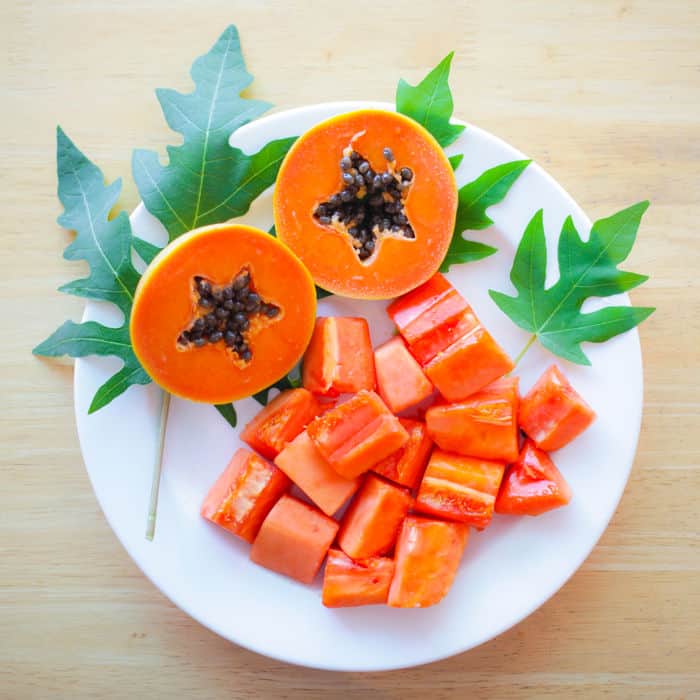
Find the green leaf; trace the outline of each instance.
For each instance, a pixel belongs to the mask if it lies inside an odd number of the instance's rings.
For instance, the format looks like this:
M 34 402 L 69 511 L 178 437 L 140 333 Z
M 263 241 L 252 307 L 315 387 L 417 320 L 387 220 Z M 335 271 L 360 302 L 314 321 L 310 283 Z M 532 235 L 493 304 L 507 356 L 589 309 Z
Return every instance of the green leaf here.
M 477 261 L 490 256 L 497 252 L 497 248 L 478 242 L 464 239 L 461 233 L 453 235 L 448 251 L 440 267 L 440 272 L 448 272 L 452 265 Z
M 219 404 L 215 405 L 216 409 L 231 426 L 231 427 L 235 428 L 237 424 L 237 415 L 234 406 L 230 402 L 225 404 Z
M 59 290 L 70 294 L 114 303 L 128 316 L 139 275 L 131 262 L 131 230 L 128 216 L 122 211 L 112 220 L 108 219 L 109 212 L 116 203 L 121 191 L 121 179 L 105 187 L 103 174 L 74 144 L 59 126 L 57 132 L 57 158 L 58 196 L 64 207 L 64 211 L 58 218 L 59 226 L 76 231 L 75 239 L 65 248 L 64 258 L 68 260 L 85 260 L 90 268 L 89 276 L 63 285 Z
M 415 120 L 427 129 L 435 138 L 442 147 L 448 146 L 455 141 L 464 130 L 466 126 L 449 123 L 453 113 L 453 98 L 448 82 L 450 67 L 454 52 L 450 52 L 418 85 L 412 86 L 403 80 L 399 81 L 396 94 L 396 107 L 397 111 Z
M 182 94 L 170 89 L 158 89 L 156 93 L 168 125 L 185 138 L 182 146 L 168 146 L 169 163 L 165 166 L 160 164 L 157 152 L 141 149 L 134 150 L 132 161 L 133 175 L 146 208 L 164 224 L 170 241 L 185 232 L 204 225 L 222 222 L 243 215 L 257 196 L 274 183 L 281 162 L 295 139 L 288 138 L 272 141 L 255 154 L 249 155 L 229 145 L 229 137 L 234 130 L 265 112 L 271 105 L 265 102 L 240 97 L 240 92 L 252 82 L 252 76 L 247 72 L 241 52 L 239 37 L 235 26 L 231 25 L 224 32 L 209 52 L 197 59 L 192 66 L 191 75 L 196 88 L 192 93 Z
M 488 208 L 502 201 L 518 178 L 531 162 L 530 160 L 520 160 L 502 164 L 487 170 L 474 180 L 460 188 L 455 230 L 461 232 L 468 230 L 483 230 L 494 223 L 485 213 Z
M 449 162 L 454 172 L 456 171 L 464 158 L 464 154 L 456 154 L 447 158 Z
M 134 249 L 141 259 L 149 266 L 156 255 L 163 249 L 143 239 L 135 236 L 132 239 L 132 244 Z
M 133 384 L 147 384 L 152 380 L 142 368 L 132 350 L 128 329 L 126 325 L 117 328 L 109 327 L 93 321 L 77 324 L 71 321 L 67 321 L 47 339 L 34 348 L 34 354 L 50 357 L 68 356 L 76 358 L 91 355 L 116 356 L 123 360 L 125 366 L 98 389 L 89 409 L 89 414 L 103 407 Z
M 281 392 L 289 389 L 296 388 L 301 386 L 301 369 L 299 365 L 287 375 L 265 389 L 253 395 L 253 398 L 263 406 L 267 404 L 270 399 L 269 392 L 272 389 L 277 389 Z
M 582 240 L 569 216 L 564 223 L 558 242 L 559 280 L 548 289 L 544 289 L 547 259 L 542 210 L 538 211 L 527 226 L 517 250 L 510 276 L 517 293 L 515 297 L 493 290 L 489 291 L 491 298 L 517 325 L 535 335 L 543 346 L 558 356 L 578 364 L 589 365 L 590 361 L 579 345 L 583 342 L 603 342 L 638 325 L 655 310 L 649 307 L 610 306 L 588 313 L 580 312 L 584 301 L 591 297 L 605 297 L 631 290 L 649 278 L 643 275 L 618 270 L 616 266 L 626 259 L 632 249 L 642 217 L 650 203 L 644 201 L 594 223 L 587 241 Z
M 135 289 L 140 276 L 131 262 L 132 233 L 128 217 L 123 211 L 111 220 L 107 216 L 119 197 L 121 186 L 120 180 L 105 186 L 103 173 L 73 143 L 59 127 L 57 131 L 57 157 L 58 195 L 65 208 L 58 220 L 59 224 L 76 232 L 75 238 L 67 247 L 64 253 L 66 259 L 87 261 L 90 271 L 89 276 L 63 285 L 61 291 L 89 298 L 113 303 L 123 312 L 124 320 L 120 327 L 109 327 L 93 321 L 80 324 L 67 321 L 46 340 L 33 349 L 34 354 L 52 357 L 62 356 L 81 357 L 92 354 L 117 356 L 124 362 L 123 368 L 98 389 L 88 412 L 93 412 L 104 406 L 133 384 L 146 384 L 151 381 L 133 353 L 129 337 L 128 324 Z
M 487 170 L 474 180 L 459 189 L 458 207 L 454 234 L 445 258 L 440 268 L 442 272 L 447 272 L 453 264 L 472 262 L 485 258 L 497 252 L 497 248 L 481 243 L 464 239 L 463 234 L 464 230 L 483 230 L 494 223 L 485 213 L 488 208 L 502 201 L 518 178 L 531 162 L 530 159 L 505 163 Z

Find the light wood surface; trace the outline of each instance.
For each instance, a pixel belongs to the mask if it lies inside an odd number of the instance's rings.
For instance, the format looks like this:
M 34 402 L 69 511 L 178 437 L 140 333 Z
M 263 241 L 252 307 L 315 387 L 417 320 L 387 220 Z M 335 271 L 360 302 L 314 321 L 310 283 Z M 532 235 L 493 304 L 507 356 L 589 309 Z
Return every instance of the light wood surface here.
M 700 698 L 700 417 L 700 4 L 694 0 L 663 0 L 424 2 L 214 1 L 1 0 L 0 5 L 0 194 L 2 198 L 0 303 L 6 316 L 0 360 L 4 408 L 0 425 L 2 484 L 0 491 L 0 697 L 15 700 L 31 698 L 347 698 L 417 699 L 561 697 Z M 54 290 L 82 269 L 60 259 L 68 234 L 56 226 L 54 129 L 57 122 L 112 178 L 125 177 L 121 206 L 130 210 L 138 201 L 129 166 L 133 146 L 162 147 L 172 139 L 152 92 L 157 85 L 189 90 L 188 66 L 231 21 L 239 26 L 249 67 L 256 77 L 252 93 L 285 108 L 329 99 L 391 99 L 399 76 L 413 82 L 449 50 L 456 49 L 453 84 L 458 114 L 496 133 L 537 160 L 571 192 L 593 219 L 646 197 L 653 201 L 628 267 L 653 277 L 632 299 L 659 309 L 641 329 L 646 381 L 643 431 L 631 480 L 612 523 L 588 561 L 553 599 L 520 625 L 472 652 L 426 667 L 386 674 L 334 674 L 287 666 L 233 646 L 186 617 L 144 578 L 117 541 L 99 510 L 80 457 L 73 418 L 71 368 L 31 357 L 29 349 L 66 318 L 79 318 L 83 303 Z

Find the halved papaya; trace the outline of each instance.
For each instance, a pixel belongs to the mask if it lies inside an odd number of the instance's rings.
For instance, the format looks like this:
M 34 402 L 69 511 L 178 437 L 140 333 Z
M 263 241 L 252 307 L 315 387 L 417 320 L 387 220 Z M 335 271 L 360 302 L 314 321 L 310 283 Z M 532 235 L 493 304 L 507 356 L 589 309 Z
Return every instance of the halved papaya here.
M 458 197 L 454 174 L 442 149 L 434 138 L 418 123 L 400 114 L 377 110 L 360 110 L 339 115 L 320 123 L 301 136 L 287 154 L 280 169 L 274 193 L 274 215 L 277 234 L 302 260 L 319 286 L 336 294 L 357 298 L 382 299 L 399 296 L 428 280 L 438 269 L 448 249 L 454 228 Z
M 222 224 L 200 228 L 182 236 L 159 253 L 143 275 L 136 290 L 130 322 L 130 332 L 134 351 L 144 368 L 155 382 L 171 393 L 191 400 L 209 403 L 226 403 L 251 395 L 277 381 L 296 365 L 310 340 L 315 320 L 316 298 L 313 282 L 306 268 L 285 245 L 263 231 L 239 224 Z

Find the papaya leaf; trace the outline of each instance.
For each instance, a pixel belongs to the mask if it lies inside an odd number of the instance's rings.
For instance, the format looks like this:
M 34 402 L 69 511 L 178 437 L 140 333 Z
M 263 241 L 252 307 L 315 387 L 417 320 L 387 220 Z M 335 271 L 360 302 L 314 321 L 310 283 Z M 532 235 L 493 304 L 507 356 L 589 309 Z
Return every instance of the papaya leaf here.
M 450 52 L 421 82 L 414 87 L 401 79 L 397 87 L 396 96 L 396 107 L 397 111 L 411 118 L 426 128 L 434 137 L 442 147 L 446 147 L 455 141 L 464 130 L 466 126 L 449 123 L 453 113 L 453 98 L 448 82 L 451 63 L 454 52 Z
M 497 252 L 497 248 L 478 242 L 464 239 L 463 232 L 467 230 L 483 230 L 494 223 L 486 214 L 487 209 L 503 200 L 513 185 L 530 163 L 530 160 L 520 160 L 502 164 L 487 170 L 474 180 L 464 185 L 458 192 L 458 206 L 454 234 L 447 253 L 440 270 L 446 273 L 453 264 L 472 262 L 485 258 Z
M 190 72 L 196 88 L 186 95 L 170 89 L 158 89 L 156 93 L 168 125 L 184 137 L 183 145 L 167 147 L 169 160 L 166 166 L 160 164 L 157 152 L 138 148 L 133 154 L 132 167 L 134 179 L 147 209 L 162 222 L 171 240 L 190 230 L 204 225 L 222 222 L 245 214 L 256 197 L 274 183 L 281 162 L 295 138 L 284 138 L 270 142 L 251 156 L 229 145 L 229 137 L 234 130 L 265 112 L 271 105 L 263 101 L 243 98 L 239 95 L 252 81 L 252 76 L 247 72 L 241 51 L 239 36 L 235 26 L 231 25 L 223 33 L 208 53 L 195 60 Z
M 216 409 L 229 424 L 231 427 L 235 428 L 237 424 L 237 415 L 234 407 L 232 403 L 227 403 L 225 404 L 219 404 L 215 405 Z
M 150 383 L 150 379 L 133 352 L 129 336 L 128 323 L 139 274 L 131 263 L 132 234 L 128 216 L 123 211 L 110 220 L 108 214 L 117 201 L 121 190 L 120 179 L 106 186 L 102 171 L 86 157 L 59 127 L 57 131 L 57 158 L 58 196 L 65 209 L 57 221 L 62 226 L 75 231 L 76 236 L 63 252 L 67 260 L 84 260 L 89 264 L 89 276 L 62 285 L 61 291 L 91 299 L 114 303 L 122 312 L 124 317 L 121 327 L 109 327 L 94 321 L 77 324 L 68 320 L 46 340 L 34 348 L 33 354 L 50 357 L 66 356 L 111 355 L 120 358 L 125 365 L 99 388 L 89 408 L 90 413 L 102 408 L 132 385 Z
M 528 347 L 535 338 L 552 353 L 577 364 L 590 365 L 590 361 L 579 345 L 583 342 L 603 342 L 638 325 L 656 309 L 650 307 L 610 306 L 588 313 L 580 311 L 584 301 L 591 297 L 605 297 L 631 290 L 647 280 L 647 276 L 618 270 L 617 266 L 628 257 L 634 243 L 642 216 L 650 204 L 644 201 L 594 223 L 587 241 L 582 240 L 570 216 L 565 220 L 558 242 L 559 280 L 549 288 L 545 288 L 547 257 L 542 209 L 535 214 L 526 228 L 516 253 L 510 275 L 517 293 L 514 297 L 492 289 L 488 293 L 502 311 L 517 325 L 533 334 Z
M 141 259 L 148 265 L 151 263 L 156 256 L 162 249 L 158 246 L 138 237 L 134 236 L 132 239 L 132 244 L 134 249 Z
M 454 172 L 456 171 L 464 158 L 464 154 L 456 154 L 447 158 L 449 162 Z

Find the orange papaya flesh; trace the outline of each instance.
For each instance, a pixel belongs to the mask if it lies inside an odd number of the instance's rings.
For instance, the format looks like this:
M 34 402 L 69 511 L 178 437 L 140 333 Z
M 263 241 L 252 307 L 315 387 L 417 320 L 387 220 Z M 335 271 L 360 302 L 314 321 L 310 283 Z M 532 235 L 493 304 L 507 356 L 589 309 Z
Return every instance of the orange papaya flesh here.
M 413 419 L 399 418 L 401 424 L 409 435 L 409 440 L 405 445 L 371 468 L 374 472 L 394 482 L 412 489 L 417 487 L 421 479 L 429 458 L 433 444 L 424 423 Z
M 241 448 L 235 453 L 226 469 L 211 488 L 201 508 L 201 515 L 205 518 L 247 541 L 252 542 L 266 516 L 277 501 L 291 486 L 290 480 L 276 467 L 248 450 Z
M 273 384 L 296 365 L 309 342 L 315 321 L 316 299 L 313 281 L 299 259 L 282 243 L 263 231 L 237 224 L 222 224 L 201 228 L 181 236 L 159 253 L 143 275 L 136 290 L 130 321 L 130 335 L 135 354 L 152 379 L 170 393 L 195 401 L 210 403 L 227 403 L 253 394 Z
M 295 142 L 281 165 L 275 189 L 273 205 L 277 234 L 303 261 L 319 286 L 336 294 L 359 298 L 388 299 L 404 293 L 429 279 L 439 268 L 451 242 L 457 207 L 457 192 L 453 171 L 441 147 L 423 127 L 413 120 L 397 113 L 377 110 L 360 110 L 333 117 L 313 127 Z

